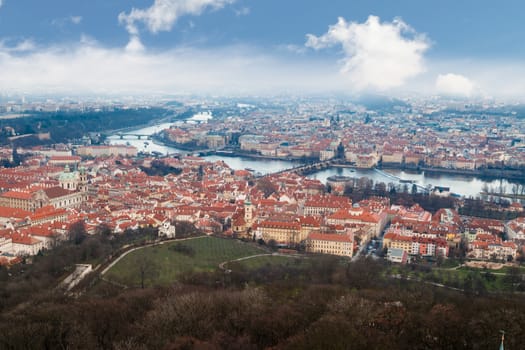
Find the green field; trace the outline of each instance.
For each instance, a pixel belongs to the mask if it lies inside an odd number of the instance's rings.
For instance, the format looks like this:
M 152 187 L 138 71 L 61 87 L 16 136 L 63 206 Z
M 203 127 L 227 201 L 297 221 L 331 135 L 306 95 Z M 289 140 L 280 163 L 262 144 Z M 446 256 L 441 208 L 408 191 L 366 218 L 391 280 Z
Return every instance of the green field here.
M 239 269 L 256 270 L 268 266 L 276 266 L 297 267 L 301 267 L 310 266 L 310 263 L 307 259 L 288 256 L 274 256 L 270 255 L 268 256 L 263 256 L 257 257 L 235 262 L 229 263 L 227 266 L 228 268 L 234 270 Z
M 509 268 L 505 268 L 498 270 L 488 270 L 465 267 L 461 267 L 457 269 L 428 269 L 424 270 L 416 269 L 412 269 L 408 266 L 395 265 L 391 267 L 387 273 L 391 275 L 401 275 L 416 280 L 443 284 L 450 287 L 479 292 L 487 291 L 490 292 L 506 292 L 513 291 L 522 280 L 520 276 L 516 276 L 517 280 L 513 284 L 507 275 Z M 522 271 L 520 268 L 518 271 Z
M 137 250 L 127 255 L 107 272 L 105 276 L 108 280 L 129 286 L 139 286 L 141 282 L 141 270 L 145 269 L 145 285 L 168 285 L 178 279 L 182 274 L 190 272 L 212 272 L 217 270 L 219 263 L 266 252 L 260 248 L 240 241 L 206 236 L 187 240 L 149 247 Z M 173 249 L 178 246 L 187 249 L 191 254 Z

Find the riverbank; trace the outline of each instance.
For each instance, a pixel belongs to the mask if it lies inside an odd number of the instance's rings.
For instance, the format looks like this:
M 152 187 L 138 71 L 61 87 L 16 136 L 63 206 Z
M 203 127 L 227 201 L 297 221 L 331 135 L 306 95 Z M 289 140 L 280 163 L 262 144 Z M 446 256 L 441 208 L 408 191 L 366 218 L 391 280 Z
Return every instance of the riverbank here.
M 481 169 L 473 170 L 426 167 L 420 167 L 406 166 L 402 164 L 390 164 L 382 164 L 376 168 L 383 170 L 396 170 L 420 173 L 424 172 L 428 174 L 461 175 L 473 177 L 488 180 L 501 180 L 499 179 L 512 180 L 518 182 L 525 182 L 525 172 L 512 169 Z M 238 157 L 255 160 L 284 161 L 296 162 L 300 165 L 306 165 L 312 163 L 319 163 L 319 159 L 299 157 L 282 157 L 261 155 L 255 153 L 242 151 L 238 149 L 226 149 L 214 150 L 192 147 L 167 140 L 159 135 L 155 134 L 150 137 L 157 143 L 169 147 L 173 147 L 192 154 L 197 154 L 204 157 L 209 156 L 232 157 Z M 337 162 L 333 162 L 328 166 L 331 168 L 342 168 L 359 169 L 354 163 L 347 162 L 343 160 L 337 160 Z
M 494 180 L 504 179 L 509 180 L 515 180 L 525 182 L 525 171 L 522 171 L 514 169 L 475 169 L 477 170 L 461 169 L 440 168 L 432 167 L 415 167 L 389 163 L 391 164 L 383 164 L 377 167 L 378 169 L 391 170 L 396 170 L 419 173 L 424 172 L 428 174 L 462 175 L 467 176 L 476 177 L 481 179 Z
M 492 193 L 483 191 L 479 193 L 484 196 L 488 196 L 504 198 L 524 201 L 525 199 L 525 195 L 521 194 L 517 194 L 499 193 Z
M 167 123 L 172 124 L 182 120 L 188 119 L 192 116 L 183 112 L 183 113 L 163 115 L 152 119 L 148 119 L 147 123 L 139 124 L 133 126 L 111 130 L 107 130 L 102 132 L 103 135 L 109 136 L 113 134 L 134 132 L 141 129 L 146 128 L 152 127 L 163 124 Z
M 109 136 L 115 134 L 132 132 L 138 129 L 140 129 L 149 127 L 161 124 L 161 122 L 157 120 L 154 121 L 156 122 L 149 121 L 148 123 L 118 129 L 112 130 L 107 130 L 100 133 L 107 136 Z
M 513 185 L 525 179 L 517 179 L 510 182 L 500 177 L 500 173 L 492 177 L 483 177 L 483 174 L 471 171 L 463 171 L 455 169 L 442 169 L 410 167 L 399 164 L 382 164 L 381 168 L 397 178 L 402 187 L 405 183 L 415 184 L 428 188 L 432 188 L 436 186 L 447 187 L 453 192 L 465 196 L 478 197 L 484 188 L 506 188 L 506 192 L 510 195 Z M 286 158 L 267 156 L 246 152 L 242 152 L 237 149 L 231 148 L 211 150 L 183 150 L 170 146 L 165 142 L 160 141 L 158 136 L 149 140 L 149 144 L 145 145 L 143 140 L 133 139 L 128 139 L 124 141 L 136 147 L 140 151 L 160 156 L 170 155 L 199 154 L 206 160 L 211 162 L 222 161 L 235 170 L 248 169 L 254 170 L 256 174 L 265 175 L 292 169 L 304 165 L 312 165 L 312 160 L 300 158 Z M 328 168 L 308 172 L 307 177 L 326 183 L 327 178 L 334 175 L 345 176 L 356 178 L 366 177 L 377 183 L 399 183 L 396 179 L 382 175 L 372 169 L 363 169 L 342 160 L 333 160 Z M 149 135 L 161 132 L 162 128 L 156 127 L 132 130 L 138 134 Z M 122 143 L 117 134 L 109 141 L 113 144 Z M 208 151 L 203 155 L 201 151 Z M 321 163 L 317 159 L 314 163 Z
M 304 164 L 318 162 L 318 160 L 313 158 L 291 157 L 286 157 L 268 156 L 232 149 L 205 149 L 186 144 L 177 143 L 166 139 L 158 134 L 152 134 L 151 138 L 156 144 L 174 148 L 193 154 L 197 154 L 204 157 L 209 156 L 239 157 L 250 159 L 261 160 L 289 161 L 294 162 L 300 162 Z
M 474 170 L 426 167 L 407 166 L 403 164 L 388 163 L 379 165 L 377 169 L 389 169 L 405 171 L 424 172 L 431 174 L 462 175 L 476 177 L 489 180 L 495 180 L 504 179 L 525 182 L 525 171 L 513 169 L 478 169 Z M 282 157 L 262 155 L 237 149 L 203 149 L 194 145 L 182 144 L 168 140 L 159 134 L 152 134 L 150 138 L 157 143 L 168 147 L 172 147 L 190 153 L 205 157 L 206 156 L 240 157 L 249 159 L 260 160 L 268 160 L 297 162 L 303 164 L 318 163 L 320 159 L 300 157 Z M 340 168 L 357 168 L 354 163 L 350 163 L 343 160 L 338 160 L 337 163 L 331 163 L 329 167 Z
M 269 160 L 282 161 L 286 161 L 297 162 L 302 164 L 306 164 L 311 163 L 317 160 L 308 159 L 293 157 L 277 157 L 260 155 L 247 152 L 226 150 L 222 151 L 218 150 L 216 151 L 212 151 L 203 156 L 213 155 L 231 157 L 241 157 L 251 159 Z
M 422 167 L 418 170 L 430 173 L 436 173 L 451 174 L 460 175 L 475 176 L 480 178 L 493 179 L 498 179 L 517 180 L 523 182 L 525 181 L 525 172 L 517 170 L 509 169 L 478 169 L 474 170 L 460 169 L 436 168 L 426 167 Z
M 198 154 L 208 150 L 197 147 L 193 146 L 194 145 L 183 144 L 171 141 L 162 136 L 161 137 L 162 131 L 159 133 L 155 133 L 150 135 L 150 139 L 156 143 L 156 144 L 168 147 L 170 147 L 193 154 Z

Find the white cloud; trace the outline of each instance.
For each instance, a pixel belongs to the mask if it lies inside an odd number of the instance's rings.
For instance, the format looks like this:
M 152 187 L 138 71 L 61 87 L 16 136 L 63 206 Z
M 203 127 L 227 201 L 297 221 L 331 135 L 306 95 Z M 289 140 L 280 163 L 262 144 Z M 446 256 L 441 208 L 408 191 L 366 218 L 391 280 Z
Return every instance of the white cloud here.
M 29 52 L 18 53 L 0 46 L 0 91 L 53 92 L 70 93 L 75 92 L 82 93 L 89 92 L 105 94 L 157 92 L 176 93 L 210 93 L 219 95 L 260 93 L 267 94 L 290 92 L 298 93 L 305 92 L 342 91 L 343 81 L 339 79 L 339 72 L 331 66 L 309 62 L 287 61 L 268 55 L 262 51 L 252 47 L 236 46 L 209 49 L 198 49 L 183 47 L 160 52 L 144 50 L 139 38 L 134 35 L 126 48 L 107 48 L 85 36 L 75 45 L 46 47 L 36 46 Z
M 251 11 L 249 7 L 241 7 L 243 8 L 234 10 L 236 16 L 244 16 L 249 15 Z
M 79 24 L 81 23 L 83 18 L 81 17 L 83 16 L 70 16 L 70 18 L 69 18 L 71 22 L 71 23 L 75 24 Z
M 425 71 L 424 59 L 423 55 L 430 45 L 426 37 L 417 33 L 401 19 L 381 23 L 379 18 L 375 16 L 369 16 L 365 23 L 348 22 L 343 18 L 339 18 L 337 23 L 329 27 L 328 32 L 320 36 L 308 34 L 306 46 L 318 50 L 338 45 L 342 46 L 345 56 L 342 61 L 343 65 L 341 71 L 348 76 L 354 90 L 385 90 L 401 86 L 409 79 L 414 77 Z
M 161 93 L 188 93 L 222 95 L 263 94 L 273 95 L 283 93 L 349 93 L 347 77 L 341 74 L 338 67 L 328 62 L 292 52 L 294 48 L 279 48 L 272 54 L 266 49 L 240 45 L 206 49 L 182 47 L 160 51 L 144 49 L 138 37 L 132 37 L 127 47 L 117 48 L 107 48 L 93 38 L 83 35 L 76 44 L 58 45 L 48 47 L 30 40 L 16 41 L 9 39 L 0 40 L 0 92 L 17 92 L 38 93 L 47 92 L 66 93 L 128 94 Z M 459 72 L 475 83 L 470 97 L 486 96 L 524 101 L 525 81 L 525 64 L 520 61 L 500 61 L 492 60 L 480 61 L 444 60 L 428 60 L 428 71 L 399 88 L 387 91 L 390 96 L 430 96 L 436 93 L 436 77 L 442 72 Z M 462 81 L 457 79 L 445 79 L 445 82 Z
M 307 50 L 303 45 L 287 44 L 283 44 L 285 45 L 280 45 L 276 46 L 277 50 L 282 51 L 287 53 L 291 53 L 297 55 L 302 55 L 306 54 Z
M 449 73 L 447 74 L 441 74 L 437 77 L 435 85 L 437 92 L 440 94 L 452 96 L 469 97 L 473 94 L 475 88 L 475 84 L 471 80 L 464 76 L 456 74 Z
M 135 36 L 139 34 L 139 30 L 137 26 L 137 22 L 143 22 L 149 31 L 155 33 L 162 31 L 170 31 L 175 23 L 181 16 L 188 15 L 199 15 L 207 9 L 219 9 L 236 1 L 234 0 L 155 0 L 153 4 L 148 8 L 144 9 L 140 9 L 134 8 L 128 13 L 123 12 L 119 14 L 119 22 L 125 25 L 127 30 L 130 34 Z
M 0 40 L 0 52 L 13 53 L 19 53 L 26 52 L 34 50 L 36 46 L 35 46 L 34 42 L 30 39 L 25 39 L 21 41 L 10 45 L 8 41 L 4 40 Z
M 96 46 L 99 44 L 97 40 L 94 38 L 88 35 L 84 34 L 82 34 L 80 38 L 80 45 L 83 46 Z
M 77 25 L 81 23 L 84 17 L 80 16 L 72 16 L 74 15 L 70 16 L 54 19 L 51 22 L 52 25 L 59 27 L 63 27 L 69 24 L 72 24 Z
M 126 51 L 131 52 L 141 52 L 145 50 L 145 49 L 139 37 L 135 35 L 132 35 L 126 47 Z

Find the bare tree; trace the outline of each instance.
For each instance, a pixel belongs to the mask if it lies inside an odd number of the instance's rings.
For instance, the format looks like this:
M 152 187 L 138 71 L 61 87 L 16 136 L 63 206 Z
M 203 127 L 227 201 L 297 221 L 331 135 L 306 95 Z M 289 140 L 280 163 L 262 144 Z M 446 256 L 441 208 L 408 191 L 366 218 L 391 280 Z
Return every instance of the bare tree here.
M 87 231 L 85 227 L 85 225 L 83 221 L 78 221 L 72 224 L 71 224 L 68 230 L 68 234 L 69 240 L 78 245 L 82 243 L 87 236 Z
M 272 182 L 270 178 L 266 177 L 265 177 L 258 180 L 256 185 L 258 190 L 259 190 L 264 193 L 265 197 L 268 197 L 277 191 L 277 186 L 273 183 Z
M 138 261 L 138 269 L 140 280 L 141 288 L 144 289 L 146 281 L 148 281 L 148 279 L 151 284 L 159 275 L 159 271 L 160 267 L 155 261 L 148 256 L 141 252 L 142 253 Z

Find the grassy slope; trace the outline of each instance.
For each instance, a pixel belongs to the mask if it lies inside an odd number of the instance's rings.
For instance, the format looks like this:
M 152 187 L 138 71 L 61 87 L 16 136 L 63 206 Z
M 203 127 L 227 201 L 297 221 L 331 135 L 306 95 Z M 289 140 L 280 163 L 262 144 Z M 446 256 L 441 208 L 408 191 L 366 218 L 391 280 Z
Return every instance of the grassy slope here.
M 228 264 L 228 268 L 234 270 L 238 267 L 243 268 L 249 270 L 254 270 L 268 266 L 278 266 L 305 267 L 310 265 L 308 260 L 294 257 L 278 256 L 261 256 L 237 262 L 233 262 Z
M 239 241 L 233 240 L 222 239 L 214 237 L 199 237 L 199 238 L 141 249 L 129 254 L 118 263 L 106 274 L 106 278 L 130 286 L 140 284 L 140 271 L 139 267 L 142 261 L 146 260 L 151 262 L 156 271 L 151 275 L 155 278 L 146 277 L 148 285 L 167 285 L 175 281 L 181 274 L 189 272 L 208 272 L 215 271 L 218 267 L 219 263 L 247 256 L 264 253 L 262 249 Z M 181 244 L 190 247 L 194 250 L 194 256 L 190 256 L 169 249 L 169 247 L 177 244 Z

